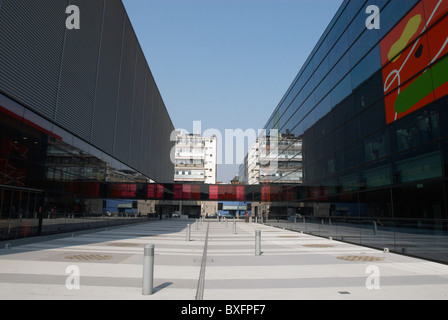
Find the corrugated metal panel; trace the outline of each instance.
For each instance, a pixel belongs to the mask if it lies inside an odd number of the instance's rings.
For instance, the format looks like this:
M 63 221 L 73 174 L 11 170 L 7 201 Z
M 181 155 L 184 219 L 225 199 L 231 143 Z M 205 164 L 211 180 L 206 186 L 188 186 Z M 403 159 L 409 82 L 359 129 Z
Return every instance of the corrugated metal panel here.
M 164 149 L 160 150 L 163 152 L 164 165 L 162 165 L 162 170 L 164 178 L 164 181 L 169 181 L 165 179 L 169 178 L 168 177 L 168 172 L 169 172 L 168 168 L 170 164 L 170 160 L 165 156 L 169 154 L 169 143 L 166 142 L 170 139 L 169 138 L 169 130 L 167 113 L 164 107 L 163 110 L 163 116 L 162 118 L 163 122 L 162 135 L 161 140 L 165 142 L 165 143 L 162 144 L 162 148 Z
M 144 120 L 142 140 L 141 165 L 143 171 L 148 175 L 150 175 L 150 168 L 149 164 L 151 151 L 150 152 L 151 142 L 152 125 L 151 122 L 153 109 L 152 104 L 153 97 L 155 84 L 150 71 L 148 67 L 146 67 L 146 88 L 145 92 L 144 115 Z
M 142 156 L 142 166 L 149 175 L 153 174 L 150 164 L 151 164 L 151 157 L 154 152 L 151 148 L 152 136 L 153 129 L 154 125 L 153 126 L 152 120 L 154 116 L 154 93 L 155 83 L 151 71 L 147 67 L 146 74 L 146 89 L 145 112 L 145 123 L 143 126 Z
M 172 147 L 169 140 L 172 124 L 129 19 L 120 0 L 0 0 L 0 91 L 50 120 L 126 164 L 160 182 L 172 182 L 173 170 L 169 153 Z M 65 26 L 67 15 L 65 11 L 69 4 L 77 5 L 81 12 L 81 30 L 67 30 Z
M 104 14 L 103 31 L 96 89 L 95 107 L 92 122 L 92 134 L 91 141 L 104 151 L 110 154 L 113 154 L 114 136 L 120 72 L 123 32 L 125 14 L 120 0 L 107 0 Z
M 50 119 L 54 119 L 54 115 L 60 70 L 60 64 L 64 39 L 67 1 L 59 0 L 3 0 L 0 15 L 0 91 L 35 111 Z
M 78 6 L 82 15 L 80 30 L 67 30 L 61 72 L 58 100 L 56 108 L 56 122 L 62 125 L 83 139 L 90 140 L 91 136 L 91 121 L 93 113 L 98 62 L 101 35 L 104 1 L 78 0 L 72 0 L 71 4 Z
M 134 89 L 133 108 L 132 121 L 131 128 L 130 151 L 129 157 L 131 165 L 140 169 L 142 169 L 141 164 L 141 156 L 143 120 L 143 115 L 145 94 L 146 62 L 144 55 L 140 47 L 138 47 L 137 54 L 137 59 L 135 81 Z
M 163 118 L 162 107 L 163 109 L 162 100 L 157 90 L 156 99 L 156 108 L 157 112 L 156 121 L 156 135 L 155 148 L 157 152 L 156 158 L 154 162 L 155 166 L 154 167 L 154 172 L 156 172 L 160 178 L 163 178 L 162 164 L 163 165 L 167 164 L 163 162 L 163 150 L 162 152 L 163 144 L 167 141 L 162 141 L 163 129 L 164 124 L 163 123 Z
M 174 165 L 171 161 L 170 154 L 171 150 L 174 146 L 174 142 L 170 141 L 171 134 L 174 130 L 174 126 L 173 128 L 170 117 L 165 107 L 163 108 L 164 114 L 164 134 L 161 141 L 164 141 L 164 148 L 163 152 L 164 160 L 165 165 L 163 166 L 164 172 L 164 181 L 170 182 L 174 182 Z
M 156 165 L 159 160 L 160 162 L 159 156 L 160 156 L 159 152 L 158 143 L 158 136 L 160 124 L 159 113 L 159 105 L 158 92 L 155 88 L 153 102 L 153 110 L 151 122 L 151 144 L 150 151 L 151 149 L 149 168 L 150 172 L 155 178 L 158 182 L 162 182 L 159 178 L 160 174 L 156 174 L 157 170 Z
M 134 90 L 135 72 L 136 58 L 137 40 L 130 23 L 129 19 L 126 16 L 125 23 L 125 36 L 124 40 L 121 64 L 120 86 L 119 91 L 116 130 L 115 134 L 114 155 L 120 160 L 129 163 L 129 145 L 131 130 L 133 96 Z

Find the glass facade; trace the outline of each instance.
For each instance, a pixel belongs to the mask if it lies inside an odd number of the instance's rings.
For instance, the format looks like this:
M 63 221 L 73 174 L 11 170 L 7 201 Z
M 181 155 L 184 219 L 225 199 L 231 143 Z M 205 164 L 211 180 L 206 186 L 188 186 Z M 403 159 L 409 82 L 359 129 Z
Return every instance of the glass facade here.
M 119 209 L 126 201 L 122 201 L 111 208 L 106 199 L 100 197 L 101 184 L 108 182 L 150 182 L 148 178 L 67 132 L 60 127 L 45 120 L 29 110 L 3 98 L 3 105 L 8 105 L 9 109 L 0 106 L 0 241 L 33 236 L 112 226 L 140 221 L 137 204 L 132 214 Z
M 356 229 L 355 234 L 359 235 L 359 226 L 364 225 L 370 230 L 373 221 L 378 228 L 395 233 L 392 240 L 385 241 L 379 237 L 369 240 L 368 245 L 381 248 L 386 247 L 410 254 L 448 262 L 448 247 L 446 177 L 448 132 L 443 123 L 447 120 L 448 90 L 448 2 L 441 0 L 397 0 L 353 1 L 344 2 L 265 126 L 266 130 L 276 129 L 281 134 L 294 135 L 302 144 L 301 152 L 304 189 L 298 200 L 301 204 L 300 216 L 309 217 L 308 222 L 318 219 L 319 226 L 322 219 L 347 223 Z M 380 29 L 367 29 L 366 24 L 366 7 L 376 5 L 380 10 Z M 359 237 L 346 236 L 344 240 L 360 243 Z M 400 247 L 392 246 L 400 242 Z
M 66 28 L 67 1 L 48 0 L 30 1 L 0 0 L 0 241 L 36 235 L 71 231 L 138 221 L 135 216 L 154 213 L 148 204 L 135 199 L 113 200 L 113 187 L 109 198 L 107 183 L 126 183 L 173 182 L 174 165 L 170 160 L 170 152 L 175 143 L 169 140 L 174 127 L 125 9 L 121 0 L 73 0 L 69 4 L 78 6 L 83 19 L 79 31 Z

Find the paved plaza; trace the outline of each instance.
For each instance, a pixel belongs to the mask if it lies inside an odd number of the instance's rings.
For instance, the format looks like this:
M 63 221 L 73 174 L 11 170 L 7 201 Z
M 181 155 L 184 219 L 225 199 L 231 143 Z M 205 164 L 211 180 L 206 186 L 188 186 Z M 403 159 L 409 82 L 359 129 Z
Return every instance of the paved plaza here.
M 204 275 L 203 300 L 211 300 L 414 300 L 431 299 L 429 300 L 448 299 L 448 266 L 401 255 L 390 253 L 254 223 L 237 222 L 234 230 L 234 222 L 202 221 L 174 219 L 156 221 L 88 232 L 0 243 L 0 299 L 81 300 L 195 300 L 198 292 L 198 282 L 200 275 Z M 143 252 L 146 244 L 155 244 L 154 291 L 153 295 L 142 295 Z M 261 230 L 261 255 L 255 255 L 255 230 Z M 186 227 L 190 223 L 191 241 L 187 241 Z M 206 256 L 204 250 L 207 227 L 209 228 Z

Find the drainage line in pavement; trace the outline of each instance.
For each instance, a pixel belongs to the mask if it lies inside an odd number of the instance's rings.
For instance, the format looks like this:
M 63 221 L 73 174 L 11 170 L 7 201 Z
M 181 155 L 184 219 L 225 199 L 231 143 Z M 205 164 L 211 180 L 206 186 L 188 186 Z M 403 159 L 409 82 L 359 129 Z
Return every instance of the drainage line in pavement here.
M 209 223 L 207 224 L 207 228 L 204 247 L 201 265 L 200 273 L 198 283 L 197 291 L 195 300 L 203 300 L 204 289 L 205 283 L 205 273 L 207 257 L 208 238 L 209 230 Z

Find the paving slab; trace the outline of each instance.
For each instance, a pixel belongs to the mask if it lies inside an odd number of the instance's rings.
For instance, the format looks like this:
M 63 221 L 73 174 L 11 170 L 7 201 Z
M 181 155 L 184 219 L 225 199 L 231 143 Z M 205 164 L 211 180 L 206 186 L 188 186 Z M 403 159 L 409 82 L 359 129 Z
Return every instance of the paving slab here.
M 209 301 L 238 300 L 242 301 L 295 300 L 444 300 L 448 298 L 448 266 L 446 265 L 309 235 L 259 224 L 237 221 L 235 234 L 232 222 L 181 220 L 180 219 L 156 221 L 87 233 L 59 235 L 53 238 L 31 238 L 26 241 L 10 242 L 11 247 L 6 249 L 6 242 L 0 242 L 0 300 L 171 300 L 192 301 L 196 299 L 200 274 L 205 275 L 203 299 Z M 148 296 L 142 295 L 143 253 L 145 244 L 155 244 L 154 293 Z M 255 255 L 255 230 L 261 230 L 261 255 Z M 203 261 L 207 226 L 209 231 L 206 255 Z M 186 236 L 187 224 L 191 225 L 190 242 Z

